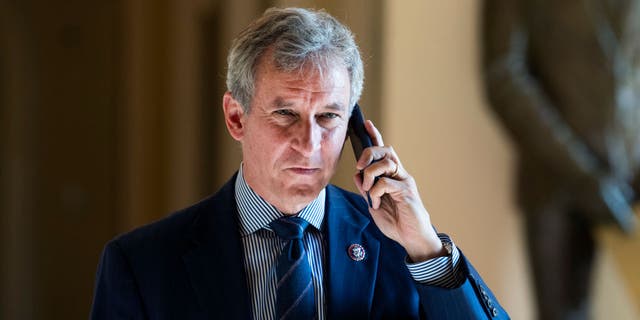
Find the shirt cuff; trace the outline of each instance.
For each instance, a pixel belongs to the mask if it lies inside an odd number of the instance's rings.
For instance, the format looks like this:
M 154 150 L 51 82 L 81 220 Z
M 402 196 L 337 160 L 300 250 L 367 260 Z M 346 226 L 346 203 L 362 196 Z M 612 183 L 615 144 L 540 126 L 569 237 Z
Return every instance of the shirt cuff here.
M 459 267 L 460 252 L 448 235 L 439 232 L 438 237 L 444 242 L 449 241 L 452 245 L 452 251 L 450 255 L 434 258 L 418 263 L 410 263 L 408 258 L 404 260 L 414 280 L 422 284 L 447 288 L 456 288 L 461 282 L 461 277 Z

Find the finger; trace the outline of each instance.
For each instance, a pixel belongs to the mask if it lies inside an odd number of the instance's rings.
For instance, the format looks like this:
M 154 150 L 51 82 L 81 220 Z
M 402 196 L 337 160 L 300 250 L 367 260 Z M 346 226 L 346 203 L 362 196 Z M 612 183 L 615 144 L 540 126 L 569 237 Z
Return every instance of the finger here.
M 394 162 L 395 166 L 391 168 L 392 171 L 386 173 L 386 175 L 391 177 L 397 180 L 404 180 L 410 177 L 408 172 L 406 171 L 399 158 L 393 147 L 394 146 L 388 146 L 384 148 L 387 154 L 383 157 L 388 158 Z
M 362 180 L 362 175 L 360 172 L 356 172 L 353 177 L 354 185 L 355 183 L 356 187 L 362 196 L 366 198 L 366 191 L 363 189 L 362 184 L 363 178 Z
M 384 144 L 381 133 L 379 131 L 375 126 L 371 120 L 367 120 L 366 122 L 365 120 L 365 127 L 367 131 L 372 139 L 372 142 L 374 146 L 384 146 Z
M 392 194 L 399 191 L 403 188 L 403 183 L 399 181 L 391 179 L 387 177 L 381 177 L 369 191 L 369 195 L 371 199 L 373 209 L 379 209 L 381 204 L 382 200 L 384 194 Z
M 380 221 L 390 225 L 394 224 L 394 221 L 393 216 L 385 212 L 378 210 L 371 210 L 370 213 L 372 217 L 377 225 L 380 225 Z
M 373 186 L 376 177 L 385 176 L 395 178 L 391 176 L 399 171 L 399 165 L 389 157 L 386 157 L 374 163 L 373 163 L 367 167 L 363 170 L 362 186 L 363 190 L 368 190 Z
M 372 164 L 372 162 L 382 159 L 386 157 L 396 160 L 398 158 L 390 147 L 377 146 L 373 146 L 365 149 L 362 154 L 360 158 L 356 164 L 356 169 L 361 170 Z

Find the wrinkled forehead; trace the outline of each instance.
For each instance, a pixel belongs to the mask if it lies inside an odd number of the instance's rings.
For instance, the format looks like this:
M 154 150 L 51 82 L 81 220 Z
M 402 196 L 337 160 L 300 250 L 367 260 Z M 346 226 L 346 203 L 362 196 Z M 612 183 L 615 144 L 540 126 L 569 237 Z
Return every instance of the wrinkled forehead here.
M 295 68 L 284 68 L 276 66 L 276 61 L 265 59 L 258 65 L 256 72 L 256 81 L 259 82 L 264 78 L 268 76 L 272 79 L 274 76 L 280 81 L 293 83 L 304 84 L 315 87 L 316 90 L 323 91 L 342 90 L 346 88 L 350 88 L 350 81 L 349 74 L 345 66 L 341 64 L 318 64 L 311 61 L 306 61 Z
M 298 55 L 288 52 L 274 50 L 273 46 L 267 48 L 258 60 L 255 68 L 256 72 L 263 67 L 272 67 L 276 70 L 285 73 L 299 76 L 300 77 L 318 77 L 323 78 L 327 76 L 332 76 L 336 70 L 344 69 L 348 77 L 350 76 L 345 63 L 342 59 L 328 51 L 316 51 L 303 55 Z

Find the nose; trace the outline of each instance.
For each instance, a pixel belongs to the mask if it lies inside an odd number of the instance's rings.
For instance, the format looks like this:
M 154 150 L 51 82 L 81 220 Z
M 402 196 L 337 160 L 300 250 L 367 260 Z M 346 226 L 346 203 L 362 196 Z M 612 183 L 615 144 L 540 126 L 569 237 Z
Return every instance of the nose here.
M 309 157 L 315 152 L 320 149 L 322 136 L 322 128 L 318 124 L 313 121 L 300 121 L 295 132 L 292 132 L 293 136 L 293 148 L 297 151 L 304 156 Z

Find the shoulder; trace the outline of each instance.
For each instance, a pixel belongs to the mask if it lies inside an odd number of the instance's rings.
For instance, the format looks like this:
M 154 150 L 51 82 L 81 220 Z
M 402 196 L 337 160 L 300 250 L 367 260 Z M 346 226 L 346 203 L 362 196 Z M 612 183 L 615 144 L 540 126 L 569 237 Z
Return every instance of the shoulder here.
M 391 242 L 394 248 L 396 243 L 384 236 L 375 223 L 370 213 L 368 204 L 362 195 L 349 191 L 334 185 L 329 185 L 327 188 L 327 202 L 328 214 L 331 215 L 336 214 L 330 211 L 339 211 L 341 215 L 346 215 L 350 216 L 349 221 L 359 221 L 358 223 L 364 226 L 366 226 L 365 231 L 382 241 L 383 243 Z
M 372 220 L 367 202 L 365 200 L 362 195 L 349 191 L 334 185 L 328 185 L 326 189 L 327 208 L 329 208 L 329 211 L 337 210 L 351 213 L 351 214 L 360 219 Z
M 190 206 L 174 212 L 163 218 L 120 235 L 113 239 L 108 245 L 114 245 L 119 247 L 126 253 L 149 254 L 167 252 L 176 249 L 182 249 L 196 239 L 193 238 L 200 233 L 202 225 L 210 225 L 213 218 L 225 214 L 236 206 L 233 190 L 233 183 L 235 179 L 231 179 L 227 184 L 214 194 Z
M 185 242 L 187 235 L 199 219 L 207 210 L 205 209 L 212 200 L 213 195 L 193 205 L 170 214 L 165 217 L 117 236 L 106 246 L 116 246 L 126 253 L 139 252 L 148 252 L 165 249 L 170 249 L 181 243 Z
M 341 204 L 351 208 L 367 216 L 369 216 L 367 203 L 361 195 L 344 189 L 335 185 L 328 185 L 326 189 L 327 194 L 327 198 L 329 202 L 341 202 Z

